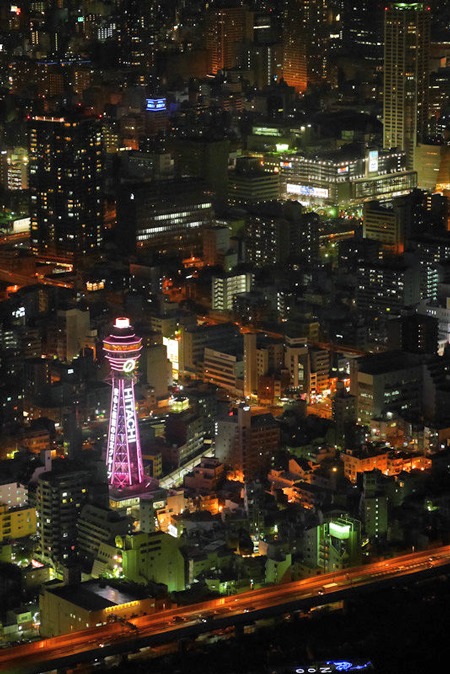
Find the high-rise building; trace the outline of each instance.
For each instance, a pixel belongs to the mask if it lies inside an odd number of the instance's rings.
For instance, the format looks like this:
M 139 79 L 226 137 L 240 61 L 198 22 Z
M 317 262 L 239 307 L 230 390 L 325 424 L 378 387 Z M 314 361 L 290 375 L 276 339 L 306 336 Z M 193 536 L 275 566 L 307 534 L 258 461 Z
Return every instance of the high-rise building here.
M 329 30 L 327 26 L 328 10 L 326 0 L 288 0 L 285 7 L 283 21 L 283 77 L 289 86 L 293 86 L 299 92 L 305 91 L 308 84 L 319 84 L 326 77 Z
M 153 62 L 157 28 L 156 24 L 157 10 L 152 0 L 115 0 L 115 33 L 118 45 L 118 55 L 120 64 L 127 67 L 138 67 L 142 68 L 149 67 Z
M 352 0 L 344 0 L 344 14 L 343 18 L 344 30 L 344 41 L 346 50 L 357 58 L 361 58 L 374 62 L 381 63 L 383 58 L 383 32 L 384 6 L 377 0 L 361 0 L 357 3 Z
M 113 332 L 104 342 L 104 350 L 111 367 L 111 374 L 112 392 L 107 447 L 107 468 L 109 484 L 119 490 L 143 483 L 144 475 L 137 416 L 134 386 L 136 374 L 136 367 L 140 354 L 142 340 L 134 334 L 128 318 L 117 318 L 113 328 Z
M 222 462 L 232 467 L 246 482 L 257 478 L 266 473 L 279 448 L 280 436 L 280 428 L 277 422 L 271 414 L 258 414 L 252 416 L 250 406 L 242 405 L 237 409 L 237 414 L 217 422 L 216 449 L 216 456 Z
M 405 229 L 405 224 L 401 214 L 401 209 L 386 205 L 377 201 L 369 201 L 364 203 L 363 208 L 363 228 L 364 238 L 380 241 L 385 251 L 396 254 L 402 253 L 404 249 Z
M 383 315 L 387 317 L 400 314 L 405 307 L 417 305 L 421 298 L 419 264 L 413 259 L 394 258 L 395 259 L 374 263 L 362 263 L 357 270 L 356 306 L 359 312 L 363 312 L 379 317 Z
M 206 24 L 206 47 L 210 54 L 212 72 L 215 73 L 220 70 L 234 68 L 239 62 L 239 47 L 253 41 L 253 13 L 242 7 L 229 7 L 220 9 L 210 9 L 207 15 Z
M 202 227 L 211 224 L 212 214 L 212 200 L 204 185 L 197 181 L 188 179 L 175 181 L 163 180 L 150 183 L 123 184 L 118 191 L 117 204 L 118 235 L 123 249 L 132 252 L 139 248 L 154 249 L 161 253 L 180 254 L 186 257 L 201 253 Z
M 298 0 L 290 0 L 285 9 L 283 21 L 283 78 L 289 86 L 295 87 L 296 91 L 301 93 L 305 91 L 307 87 L 307 68 L 306 43 L 304 39 L 304 32 L 302 23 L 300 19 L 300 4 Z
M 103 201 L 103 156 L 101 130 L 99 121 L 90 117 L 80 117 L 72 115 L 57 117 L 33 117 L 29 122 L 29 170 L 31 246 L 34 252 L 45 253 L 55 253 L 72 256 L 83 255 L 100 247 L 103 241 L 104 206 Z
M 311 264 L 319 255 L 319 216 L 314 213 L 307 213 L 300 203 L 296 201 L 268 202 L 256 204 L 248 209 L 248 214 L 245 225 L 245 247 L 247 261 L 253 265 L 259 267 L 283 263 L 289 258 L 300 259 Z
M 243 337 L 244 339 L 244 396 L 249 397 L 257 390 L 258 382 L 257 357 L 257 348 L 256 333 L 245 333 Z
M 76 556 L 77 522 L 82 506 L 87 502 L 90 477 L 89 471 L 79 470 L 72 471 L 68 469 L 64 471 L 51 470 L 39 476 L 36 493 L 37 529 L 39 540 L 39 556 L 42 561 L 56 566 L 61 563 L 67 563 Z
M 407 168 L 411 171 L 414 167 L 414 155 L 417 142 L 423 139 L 427 132 L 429 108 L 429 62 L 430 40 L 430 8 L 422 3 L 392 3 L 385 11 L 384 93 L 384 148 L 398 147 L 407 153 Z

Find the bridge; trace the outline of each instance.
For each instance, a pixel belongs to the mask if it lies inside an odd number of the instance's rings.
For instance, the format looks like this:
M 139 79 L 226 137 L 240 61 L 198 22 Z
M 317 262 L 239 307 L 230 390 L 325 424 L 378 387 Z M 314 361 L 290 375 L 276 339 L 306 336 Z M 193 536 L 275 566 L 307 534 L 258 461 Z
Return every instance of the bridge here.
M 391 559 L 363 566 L 243 593 L 237 596 L 226 597 L 131 619 L 125 624 L 115 622 L 105 625 L 10 648 L 0 651 L 0 671 L 15 674 L 37 674 L 83 662 L 88 662 L 108 656 L 135 652 L 139 649 L 177 642 L 181 639 L 196 639 L 201 634 L 230 627 L 238 630 L 258 620 L 309 609 L 380 589 L 413 582 L 450 571 L 450 545 L 435 549 L 403 555 Z

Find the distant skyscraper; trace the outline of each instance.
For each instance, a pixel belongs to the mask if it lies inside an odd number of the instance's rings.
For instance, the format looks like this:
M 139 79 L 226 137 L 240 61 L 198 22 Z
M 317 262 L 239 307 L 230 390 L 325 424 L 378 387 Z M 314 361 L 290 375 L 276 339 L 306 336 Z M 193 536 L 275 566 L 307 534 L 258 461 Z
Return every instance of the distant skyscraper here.
M 231 7 L 220 9 L 210 9 L 207 15 L 206 24 L 206 46 L 210 53 L 212 73 L 215 73 L 222 69 L 228 69 L 237 65 L 239 61 L 239 46 L 253 41 L 253 13 L 242 7 Z
M 283 78 L 289 86 L 295 87 L 296 91 L 301 92 L 305 91 L 307 87 L 306 44 L 304 37 L 303 23 L 301 19 L 300 4 L 299 0 L 288 0 L 285 10 L 283 20 Z
M 327 0 L 286 0 L 283 21 L 283 77 L 289 86 L 295 87 L 297 91 L 303 92 L 309 84 L 318 84 L 326 77 L 329 30 L 327 24 Z
M 99 247 L 103 240 L 103 155 L 100 121 L 93 118 L 76 116 L 46 117 L 33 117 L 29 122 L 29 177 L 31 232 L 31 244 L 34 251 L 76 256 L 85 254 Z
M 392 3 L 385 11 L 384 97 L 384 148 L 398 147 L 407 152 L 407 168 L 411 171 L 414 167 L 414 153 L 417 142 L 423 139 L 427 132 L 429 104 L 429 62 L 430 40 L 430 9 L 421 3 Z
M 158 18 L 158 5 L 152 0 L 115 0 L 115 22 L 119 62 L 124 66 L 146 68 L 153 64 Z
M 357 58 L 381 63 L 383 58 L 383 25 L 385 9 L 385 5 L 378 0 L 344 0 L 344 11 L 343 22 L 344 42 L 346 50 Z M 338 0 L 334 0 L 337 5 Z
M 110 364 L 111 372 L 112 392 L 107 447 L 107 468 L 109 484 L 114 487 L 121 489 L 138 485 L 142 483 L 144 477 L 134 387 L 136 375 L 136 365 L 140 355 L 142 340 L 134 334 L 128 318 L 117 318 L 113 328 L 113 332 L 104 342 L 104 352 Z

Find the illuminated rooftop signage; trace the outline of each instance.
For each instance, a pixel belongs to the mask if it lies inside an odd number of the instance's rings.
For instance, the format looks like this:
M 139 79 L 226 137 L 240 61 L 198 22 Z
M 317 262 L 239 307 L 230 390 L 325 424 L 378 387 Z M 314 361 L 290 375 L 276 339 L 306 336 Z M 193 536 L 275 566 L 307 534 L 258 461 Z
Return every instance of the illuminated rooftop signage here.
M 330 522 L 329 526 L 329 530 L 330 534 L 336 538 L 341 539 L 348 539 L 350 534 L 350 525 L 341 524 L 334 522 Z
M 146 110 L 149 111 L 153 112 L 158 111 L 164 111 L 167 109 L 166 104 L 166 98 L 157 98 L 153 99 L 146 99 Z
M 254 135 L 276 136 L 281 136 L 281 132 L 278 128 L 268 127 L 253 127 L 252 131 Z

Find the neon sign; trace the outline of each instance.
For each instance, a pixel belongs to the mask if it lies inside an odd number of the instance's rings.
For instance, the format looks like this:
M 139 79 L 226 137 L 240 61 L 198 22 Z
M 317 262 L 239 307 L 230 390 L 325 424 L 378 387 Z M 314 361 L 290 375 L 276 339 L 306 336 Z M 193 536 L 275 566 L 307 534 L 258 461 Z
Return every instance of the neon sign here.
M 128 359 L 123 365 L 123 371 L 127 373 L 128 373 L 132 372 L 135 368 L 136 364 L 134 360 L 132 359 Z
M 328 661 L 324 663 L 311 664 L 298 667 L 294 670 L 296 674 L 330 674 L 336 672 L 343 672 L 368 671 L 373 669 L 370 661 L 366 662 L 355 662 L 344 660 L 339 661 Z
M 118 414 L 119 400 L 119 388 L 114 386 L 112 394 L 111 407 L 109 430 L 108 455 L 108 476 L 111 476 L 114 457 L 114 451 L 117 427 Z
M 158 98 L 156 99 L 146 99 L 146 110 L 149 111 L 165 111 L 166 109 L 166 98 Z
M 135 405 L 134 392 L 132 388 L 125 388 L 123 392 L 124 396 L 125 418 L 126 422 L 127 436 L 128 442 L 136 442 L 136 421 L 135 417 L 136 413 Z

